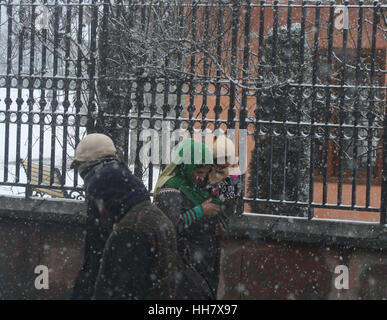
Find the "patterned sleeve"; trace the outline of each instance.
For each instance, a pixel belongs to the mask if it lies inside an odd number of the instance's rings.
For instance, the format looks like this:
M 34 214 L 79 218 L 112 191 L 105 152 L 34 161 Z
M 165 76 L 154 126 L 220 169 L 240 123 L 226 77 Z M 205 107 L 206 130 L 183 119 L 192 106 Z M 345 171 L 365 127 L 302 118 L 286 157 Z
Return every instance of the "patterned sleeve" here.
M 204 213 L 202 209 L 201 205 L 197 205 L 197 206 L 191 209 L 184 212 L 183 215 L 184 223 L 184 227 L 187 228 L 194 223 L 199 220 L 204 216 Z
M 234 187 L 234 193 L 236 197 L 237 197 L 241 196 L 242 186 L 242 179 L 241 175 L 237 175 L 235 176 L 230 176 L 231 183 Z
M 162 188 L 158 193 L 155 199 L 155 205 L 164 212 L 172 222 L 179 234 L 187 228 L 194 223 L 199 220 L 205 215 L 200 205 L 198 205 L 193 208 L 186 210 L 183 206 L 183 197 L 181 193 L 178 189 L 172 188 Z
M 217 197 L 218 198 L 222 201 L 235 198 L 241 196 L 241 176 L 237 175 L 233 175 L 235 176 L 230 176 L 221 181 L 215 185 L 210 185 L 208 188 L 212 191 L 210 191 L 212 195 Z

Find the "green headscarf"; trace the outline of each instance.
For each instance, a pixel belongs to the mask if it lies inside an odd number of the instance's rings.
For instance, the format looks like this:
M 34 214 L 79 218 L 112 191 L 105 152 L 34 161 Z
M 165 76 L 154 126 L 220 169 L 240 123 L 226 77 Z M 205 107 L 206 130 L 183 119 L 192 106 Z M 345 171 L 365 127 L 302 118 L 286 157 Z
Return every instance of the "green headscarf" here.
M 221 205 L 221 201 L 218 199 L 213 197 L 209 194 L 193 184 L 192 174 L 195 168 L 204 165 L 213 163 L 213 154 L 207 147 L 205 144 L 190 138 L 182 141 L 178 146 L 172 157 L 172 162 L 164 169 L 157 182 L 155 187 L 154 196 L 156 196 L 159 189 L 164 185 L 166 185 L 180 190 L 195 206 L 212 197 L 213 203 Z

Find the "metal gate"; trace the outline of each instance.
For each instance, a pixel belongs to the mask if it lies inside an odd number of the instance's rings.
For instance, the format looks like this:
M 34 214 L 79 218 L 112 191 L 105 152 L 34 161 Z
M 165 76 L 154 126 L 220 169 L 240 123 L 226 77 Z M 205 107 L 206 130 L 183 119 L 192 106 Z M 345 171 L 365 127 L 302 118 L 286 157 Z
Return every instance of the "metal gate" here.
M 59 190 L 57 196 L 82 199 L 82 183 L 77 172 L 68 168 L 76 145 L 86 132 L 102 132 L 110 135 L 119 147 L 123 158 L 151 190 L 168 159 L 169 152 L 184 134 L 205 137 L 225 132 L 235 137 L 240 159 L 244 159 L 244 212 L 296 215 L 312 218 L 319 209 L 359 211 L 380 213 L 380 222 L 385 224 L 387 191 L 387 152 L 384 146 L 387 136 L 385 111 L 386 103 L 386 44 L 387 40 L 386 4 L 379 1 L 237 1 L 233 0 L 163 1 L 97 1 L 21 0 L 17 1 L 0 1 L 0 145 L 2 149 L 0 180 L 1 193 L 11 195 L 48 195 L 47 190 Z

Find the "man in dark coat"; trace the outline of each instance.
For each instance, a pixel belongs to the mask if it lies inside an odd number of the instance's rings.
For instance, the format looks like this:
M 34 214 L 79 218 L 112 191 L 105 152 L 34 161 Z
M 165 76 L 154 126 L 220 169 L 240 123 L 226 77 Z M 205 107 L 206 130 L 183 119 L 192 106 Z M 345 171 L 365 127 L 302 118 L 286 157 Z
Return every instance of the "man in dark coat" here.
M 90 134 L 83 139 L 77 147 L 76 154 L 72 167 L 78 167 L 80 175 L 84 179 L 88 208 L 85 245 L 84 264 L 77 277 L 72 294 L 71 299 L 143 299 L 165 299 L 174 298 L 176 267 L 175 257 L 176 253 L 176 239 L 173 226 L 163 213 L 151 204 L 149 195 L 143 183 L 133 176 L 125 164 L 120 161 L 115 155 L 116 151 L 113 141 L 107 136 L 100 134 Z
M 85 193 L 87 205 L 87 216 L 84 233 L 85 233 L 85 240 L 83 264 L 75 280 L 75 283 L 70 298 L 74 300 L 87 300 L 92 298 L 95 282 L 97 276 L 104 247 L 107 239 L 111 232 L 108 228 L 100 223 L 98 209 L 95 201 L 91 200 L 88 191 L 88 186 L 91 178 L 100 170 L 105 166 L 120 162 L 116 156 L 117 151 L 112 140 L 108 136 L 101 134 L 89 134 L 78 144 L 75 153 L 75 157 L 70 167 L 77 168 L 84 182 Z
M 108 226 L 113 230 L 106 243 L 94 291 L 94 299 L 175 299 L 177 260 L 176 236 L 172 222 L 155 206 L 150 201 L 150 197 L 143 184 L 128 171 L 124 169 L 124 164 L 118 164 L 117 168 L 107 166 L 99 171 L 90 182 L 88 190 L 90 195 L 96 202 L 99 209 L 101 223 Z

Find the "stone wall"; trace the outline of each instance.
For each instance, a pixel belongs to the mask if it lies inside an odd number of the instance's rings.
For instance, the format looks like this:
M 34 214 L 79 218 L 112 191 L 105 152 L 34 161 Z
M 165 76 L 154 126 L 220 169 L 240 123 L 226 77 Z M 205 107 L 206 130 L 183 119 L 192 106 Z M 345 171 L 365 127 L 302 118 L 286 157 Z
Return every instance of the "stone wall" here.
M 229 231 L 224 237 L 222 246 L 221 275 L 218 299 L 387 299 L 387 228 L 378 224 L 320 220 L 316 219 L 311 221 L 301 218 L 262 216 L 246 216 L 235 218 Z M 75 277 L 82 263 L 84 234 L 83 227 L 85 219 L 85 204 L 77 201 L 62 201 L 0 197 L 0 299 L 68 299 Z M 49 289 L 37 290 L 33 284 L 37 276 L 34 272 L 35 267 L 41 264 L 49 267 Z M 337 265 L 344 265 L 348 267 L 349 275 L 349 289 L 336 289 L 335 280 L 339 275 L 334 272 Z
M 74 279 L 81 265 L 83 257 L 83 242 L 84 204 L 74 201 L 32 200 L 0 197 L 0 299 L 67 299 L 71 291 Z M 37 265 L 46 265 L 49 270 L 49 289 L 36 290 L 35 285 L 35 280 L 38 275 L 34 273 Z
M 219 299 L 387 299 L 387 267 L 386 228 L 377 224 L 336 221 L 299 219 L 280 217 L 245 217 L 234 220 L 234 226 L 229 237 L 223 242 L 221 268 L 221 279 L 218 296 Z M 337 289 L 335 285 L 335 279 L 342 276 L 342 272 L 335 273 L 336 266 L 346 266 L 348 270 L 348 289 Z

